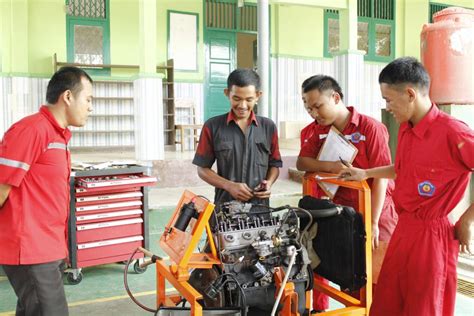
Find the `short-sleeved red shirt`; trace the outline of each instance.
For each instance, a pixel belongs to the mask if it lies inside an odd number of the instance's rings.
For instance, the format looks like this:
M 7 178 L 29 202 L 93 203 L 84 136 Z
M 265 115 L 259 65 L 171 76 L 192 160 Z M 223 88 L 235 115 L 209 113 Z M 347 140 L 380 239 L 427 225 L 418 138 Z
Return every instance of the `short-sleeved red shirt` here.
M 353 166 L 364 169 L 371 168 L 392 164 L 388 145 L 389 137 L 386 127 L 381 123 L 370 117 L 360 114 L 352 107 L 347 107 L 351 114 L 350 121 L 342 132 L 346 137 L 359 150 L 353 162 Z M 306 157 L 316 158 L 320 150 L 329 131 L 330 126 L 322 126 L 314 123 L 313 134 L 305 143 L 302 147 L 299 156 Z M 335 202 L 344 205 L 351 206 L 358 210 L 358 191 L 340 187 L 334 199 Z M 391 196 L 394 186 L 393 181 L 389 181 L 386 195 Z M 369 179 L 367 184 L 372 185 L 372 179 Z
M 67 227 L 69 203 L 70 154 L 67 148 L 67 144 L 71 136 L 70 130 L 61 128 L 46 106 L 42 106 L 39 113 L 26 117 L 16 123 L 5 133 L 0 145 L 0 183 L 12 186 L 8 197 L 0 211 L 0 264 L 16 265 L 23 264 L 33 264 L 49 262 L 67 257 Z
M 317 129 L 318 127 L 316 121 L 313 121 L 302 129 L 300 135 L 300 143 L 301 141 L 300 148 L 301 148 L 306 144 L 313 135 Z
M 394 200 L 398 213 L 409 212 L 417 213 L 417 217 L 424 219 L 433 219 L 446 216 L 452 210 L 462 197 L 469 181 L 469 177 L 474 167 L 474 133 L 467 125 L 440 111 L 434 104 L 430 111 L 414 128 L 407 123 L 402 123 L 399 130 L 397 152 L 395 160 L 396 186 L 394 193 Z

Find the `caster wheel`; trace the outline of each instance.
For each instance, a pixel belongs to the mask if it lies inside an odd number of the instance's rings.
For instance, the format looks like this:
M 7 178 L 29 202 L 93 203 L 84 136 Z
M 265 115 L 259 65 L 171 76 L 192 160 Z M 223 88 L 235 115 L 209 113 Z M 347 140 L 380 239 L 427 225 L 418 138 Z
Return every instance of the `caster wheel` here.
M 77 276 L 77 278 L 74 278 L 74 274 L 70 272 L 68 273 L 67 274 L 67 280 L 70 285 L 75 285 L 79 284 L 82 280 L 83 276 L 82 273 L 79 273 Z
M 140 264 L 139 260 L 136 260 L 133 266 L 133 268 L 135 272 L 135 273 L 140 274 L 144 273 L 147 269 L 147 267 L 142 268 L 141 266 L 140 268 Z

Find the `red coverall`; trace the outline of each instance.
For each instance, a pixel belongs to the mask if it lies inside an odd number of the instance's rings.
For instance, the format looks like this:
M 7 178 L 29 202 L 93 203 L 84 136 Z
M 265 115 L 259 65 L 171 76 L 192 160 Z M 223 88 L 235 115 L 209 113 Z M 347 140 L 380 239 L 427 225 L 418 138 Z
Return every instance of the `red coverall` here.
M 394 194 L 395 207 L 399 215 L 399 221 L 393 234 L 382 266 L 370 314 L 372 316 L 446 316 L 453 315 L 456 290 L 456 266 L 459 247 L 458 242 L 455 238 L 453 226 L 446 217 L 462 198 L 469 180 L 470 174 L 474 166 L 474 135 L 472 130 L 463 123 L 440 111 L 434 104 L 429 112 L 414 128 L 407 123 L 401 124 L 398 139 L 397 153 L 395 161 L 396 183 Z

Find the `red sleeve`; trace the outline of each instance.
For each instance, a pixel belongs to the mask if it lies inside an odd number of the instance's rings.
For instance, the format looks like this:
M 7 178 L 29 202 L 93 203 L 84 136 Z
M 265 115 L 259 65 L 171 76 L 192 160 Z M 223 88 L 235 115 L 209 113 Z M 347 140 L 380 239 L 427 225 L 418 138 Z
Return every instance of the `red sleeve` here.
M 201 167 L 208 168 L 212 167 L 215 160 L 215 157 L 213 143 L 213 139 L 211 131 L 207 125 L 205 124 L 200 135 L 199 141 L 195 156 L 193 160 L 193 164 Z
M 278 135 L 276 128 L 275 128 L 274 132 L 273 132 L 271 145 L 270 154 L 269 165 L 272 166 L 277 167 L 281 167 L 282 165 L 281 155 L 279 150 Z
M 389 135 L 386 127 L 382 123 L 376 122 L 369 122 L 367 127 L 366 136 L 367 138 L 366 155 L 369 163 L 368 168 L 372 168 L 377 167 L 391 165 L 391 158 L 389 146 Z
M 18 125 L 14 125 L 6 132 L 3 139 L 0 144 L 0 183 L 18 187 L 29 170 L 30 168 L 36 161 L 44 149 L 43 146 L 40 135 L 34 125 L 22 126 Z
M 304 157 L 317 158 L 322 142 L 319 138 L 319 134 L 317 133 L 313 133 L 313 134 L 303 145 L 300 150 L 299 157 Z
M 453 140 L 452 145 L 454 150 L 452 151 L 456 156 L 460 162 L 470 170 L 473 171 L 474 167 L 474 133 L 472 129 L 462 123 L 457 124 L 457 125 L 453 135 L 449 138 Z

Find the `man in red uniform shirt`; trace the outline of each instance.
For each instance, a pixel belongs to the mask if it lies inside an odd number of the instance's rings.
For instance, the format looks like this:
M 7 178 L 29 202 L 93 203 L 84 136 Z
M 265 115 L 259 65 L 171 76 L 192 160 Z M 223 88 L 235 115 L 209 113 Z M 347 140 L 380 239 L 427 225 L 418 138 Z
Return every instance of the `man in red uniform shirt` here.
M 352 107 L 346 107 L 342 100 L 343 96 L 341 89 L 336 80 L 329 76 L 317 75 L 304 82 L 303 91 L 303 97 L 307 111 L 314 117 L 316 123 L 313 129 L 311 137 L 303 143 L 297 162 L 297 169 L 304 171 L 318 171 L 334 173 L 338 173 L 346 167 L 340 162 L 320 161 L 316 158 L 332 125 L 341 132 L 359 150 L 353 164 L 363 168 L 382 166 L 391 163 L 390 153 L 388 145 L 388 132 L 383 124 L 370 117 L 360 114 Z M 374 181 L 368 181 L 371 191 L 372 217 L 372 244 L 374 251 L 374 262 L 381 262 L 385 253 L 386 246 L 395 227 L 397 219 L 391 195 L 393 188 L 393 182 L 385 180 L 378 179 Z M 358 192 L 347 188 L 340 187 L 333 200 L 337 203 L 358 209 Z M 328 309 L 328 297 L 314 290 L 313 301 L 313 307 L 316 311 Z M 377 280 L 380 265 L 373 265 L 374 284 Z M 323 192 L 319 191 L 317 196 L 321 196 Z
M 395 164 L 377 168 L 365 169 L 352 168 L 344 172 L 352 175 L 347 179 L 356 180 L 386 178 L 395 179 L 394 201 L 399 220 L 387 250 L 371 309 L 370 316 L 387 316 L 414 315 L 446 316 L 453 315 L 456 290 L 456 268 L 459 245 L 468 252 L 471 238 L 471 226 L 474 222 L 474 205 L 470 206 L 453 228 L 447 216 L 460 200 L 464 193 L 474 166 L 474 133 L 467 125 L 440 111 L 429 97 L 430 78 L 423 66 L 414 58 L 407 57 L 394 60 L 383 69 L 379 76 L 380 88 L 388 110 L 400 125 Z
M 304 88 L 311 79 L 315 77 L 315 75 L 304 80 L 302 84 L 301 91 L 302 99 L 305 109 L 311 117 L 313 121 L 303 128 L 300 133 L 300 148 L 302 148 L 304 144 L 308 142 L 308 141 L 315 132 L 317 125 L 316 116 L 315 112 L 311 109 L 307 107 L 307 104 L 304 93 Z
M 67 255 L 67 228 L 69 201 L 70 156 L 67 146 L 71 133 L 67 126 L 84 126 L 92 107 L 92 80 L 83 70 L 73 67 L 64 67 L 54 74 L 48 84 L 46 97 L 48 105 L 41 107 L 38 113 L 24 118 L 10 127 L 0 143 L 0 261 L 18 298 L 16 311 L 16 315 L 69 315 L 62 280 L 62 264 Z

